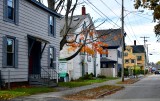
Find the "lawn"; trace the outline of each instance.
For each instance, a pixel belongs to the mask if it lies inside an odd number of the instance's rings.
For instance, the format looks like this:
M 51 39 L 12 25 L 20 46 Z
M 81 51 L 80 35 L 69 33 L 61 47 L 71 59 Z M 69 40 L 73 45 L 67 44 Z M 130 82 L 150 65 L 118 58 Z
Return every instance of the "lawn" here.
M 67 87 L 71 88 L 83 86 L 92 84 L 97 83 L 105 82 L 105 81 L 118 79 L 119 78 L 108 77 L 107 78 L 103 78 L 102 80 L 102 78 L 98 78 L 89 80 L 77 80 L 69 82 L 59 82 L 58 85 L 62 87 Z
M 3 100 L 7 100 L 17 97 L 22 96 L 26 96 L 39 93 L 53 92 L 56 91 L 55 89 L 46 87 L 27 87 L 25 88 L 17 88 L 9 90 L 0 90 L 0 99 Z

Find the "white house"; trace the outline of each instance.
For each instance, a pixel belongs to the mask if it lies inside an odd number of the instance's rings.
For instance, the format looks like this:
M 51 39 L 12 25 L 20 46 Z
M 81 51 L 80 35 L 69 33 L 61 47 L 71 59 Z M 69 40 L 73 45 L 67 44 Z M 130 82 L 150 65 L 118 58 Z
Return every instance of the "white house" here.
M 79 53 L 77 56 L 72 59 L 68 61 L 67 62 L 67 73 L 69 74 L 69 78 L 70 80 L 73 79 L 73 80 L 83 76 L 84 74 L 89 73 L 87 74 L 93 73 L 96 77 L 99 73 L 100 75 L 100 55 L 98 54 L 95 55 L 97 56 L 92 56 L 86 53 L 84 54 L 86 55 L 80 55 L 83 53 Z M 77 35 L 75 34 L 79 34 L 82 30 L 85 24 L 86 28 L 89 24 L 93 24 L 92 20 L 89 14 L 85 14 L 83 15 L 78 15 L 73 17 L 73 19 L 72 23 L 70 27 L 71 27 L 71 33 L 69 37 L 67 38 L 72 38 L 70 37 Z M 66 57 L 71 56 L 74 52 L 75 51 L 70 52 L 66 49 L 68 49 L 68 46 L 63 47 L 63 50 L 60 51 L 60 59 L 62 59 Z M 88 36 L 87 39 L 91 39 L 93 37 Z M 95 31 L 94 26 L 95 25 L 91 25 L 93 26 L 93 31 Z M 80 41 L 78 37 L 76 41 L 78 42 Z M 88 47 L 92 47 L 92 45 L 88 45 Z M 63 20 L 62 21 L 63 23 Z M 63 29 L 63 26 L 62 27 Z
M 113 77 L 117 77 L 118 75 L 118 71 L 119 73 L 122 66 L 122 39 L 123 35 L 121 33 L 121 29 L 110 29 L 108 30 L 96 30 L 99 35 L 103 35 L 107 37 L 103 37 L 102 36 L 101 41 L 104 42 L 108 44 L 108 47 L 102 47 L 107 50 L 105 51 L 109 51 L 108 52 L 107 56 L 106 54 L 102 54 L 101 57 L 100 62 L 101 60 L 101 75 L 109 76 Z

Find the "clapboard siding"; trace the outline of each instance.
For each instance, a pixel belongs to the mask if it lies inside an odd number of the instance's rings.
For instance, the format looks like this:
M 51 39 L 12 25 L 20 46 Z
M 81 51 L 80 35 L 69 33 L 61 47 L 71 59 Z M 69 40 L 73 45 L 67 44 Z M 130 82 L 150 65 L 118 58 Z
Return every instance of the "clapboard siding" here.
M 42 55 L 41 64 L 43 66 L 48 66 L 48 46 L 51 45 L 55 47 L 56 49 L 56 56 L 59 57 L 59 47 L 60 39 L 59 41 L 60 25 L 60 21 L 57 17 L 56 20 L 56 37 L 52 37 L 48 35 L 48 17 L 49 13 L 27 1 L 28 0 L 19 0 L 19 24 L 17 25 L 7 22 L 3 20 L 3 0 L 0 0 L 0 69 L 2 72 L 2 74 L 3 80 L 4 78 L 7 83 L 8 79 L 8 71 L 10 71 L 10 74 L 11 82 L 27 81 L 28 79 L 28 44 L 27 35 L 31 35 L 39 37 L 50 42 L 50 44 L 47 44 L 47 45 Z M 19 41 L 18 56 L 18 68 L 3 68 L 2 65 L 2 48 L 3 50 L 2 44 L 3 40 L 3 36 L 7 36 L 6 35 L 14 36 Z M 42 44 L 42 48 L 43 46 L 45 44 Z

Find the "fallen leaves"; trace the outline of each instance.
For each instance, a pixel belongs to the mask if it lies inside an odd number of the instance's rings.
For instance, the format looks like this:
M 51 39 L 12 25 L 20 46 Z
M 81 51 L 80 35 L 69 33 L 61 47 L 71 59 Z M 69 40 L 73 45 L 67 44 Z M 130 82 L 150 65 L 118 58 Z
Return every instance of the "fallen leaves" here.
M 105 95 L 111 94 L 115 92 L 124 88 L 123 86 L 116 86 L 110 85 L 107 85 L 103 86 L 90 89 L 84 90 L 74 94 L 64 96 L 65 99 L 72 100 L 82 100 L 91 99 L 95 99 Z
M 132 84 L 140 80 L 138 79 L 134 78 L 136 79 L 128 79 L 123 82 L 121 81 L 122 82 L 118 82 L 118 84 Z

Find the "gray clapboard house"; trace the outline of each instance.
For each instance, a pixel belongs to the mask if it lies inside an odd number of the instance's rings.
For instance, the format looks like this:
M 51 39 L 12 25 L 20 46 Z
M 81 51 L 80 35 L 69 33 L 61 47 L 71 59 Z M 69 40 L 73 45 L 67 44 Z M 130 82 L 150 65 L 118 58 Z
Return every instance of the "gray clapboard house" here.
M 4 83 L 2 84 L 6 84 L 10 82 L 23 82 L 28 81 L 32 84 L 39 84 L 50 83 L 51 80 L 56 80 L 58 76 L 57 75 L 57 65 L 59 53 L 59 45 L 60 39 L 59 41 L 60 34 L 59 36 L 60 30 L 59 23 L 61 15 L 56 13 L 45 6 L 36 0 L 0 0 L 0 79 Z
M 107 43 L 108 45 L 108 47 L 103 47 L 107 52 L 108 50 L 108 54 L 102 54 L 100 59 L 101 65 L 101 74 L 106 76 L 117 77 L 118 75 L 118 71 L 120 74 L 120 71 L 122 67 L 122 40 L 123 34 L 121 34 L 121 29 L 105 29 L 101 30 L 96 30 L 99 35 L 107 36 L 105 37 L 101 37 L 100 41 Z

